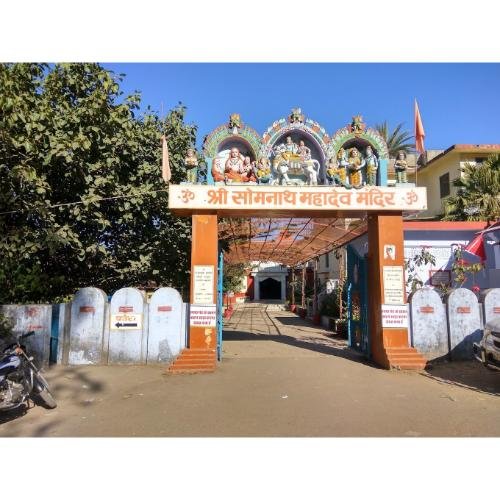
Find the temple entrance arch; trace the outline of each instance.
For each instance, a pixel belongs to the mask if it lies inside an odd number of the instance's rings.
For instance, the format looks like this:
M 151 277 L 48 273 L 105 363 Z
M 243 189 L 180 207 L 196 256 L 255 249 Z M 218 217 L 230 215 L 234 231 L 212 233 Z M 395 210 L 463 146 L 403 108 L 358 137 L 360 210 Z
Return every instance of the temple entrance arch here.
M 208 356 L 214 355 L 217 346 L 216 321 L 217 313 L 216 298 L 218 280 L 218 245 L 219 217 L 230 221 L 236 261 L 273 261 L 288 265 L 307 262 L 340 245 L 343 237 L 359 226 L 352 221 L 363 221 L 368 234 L 368 253 L 366 257 L 367 310 L 368 333 L 358 346 L 369 346 L 368 353 L 376 363 L 386 368 L 398 365 L 397 359 L 408 360 L 418 353 L 408 347 L 407 323 L 395 319 L 405 317 L 405 298 L 403 236 L 403 214 L 426 210 L 426 190 L 409 184 L 387 187 L 387 146 L 378 132 L 365 126 L 360 115 L 354 116 L 351 124 L 339 130 L 331 137 L 317 122 L 305 117 L 297 107 L 287 119 L 279 119 L 259 138 L 253 129 L 243 124 L 238 114 L 231 115 L 229 123 L 217 128 L 205 141 L 204 150 L 209 172 L 206 185 L 194 184 L 169 185 L 169 208 L 177 216 L 192 216 L 191 286 L 190 291 L 191 308 L 188 350 L 202 350 Z M 264 241 L 254 242 L 255 232 L 251 219 L 270 220 L 266 229 L 259 228 Z M 276 284 L 271 280 L 256 286 L 270 296 L 277 292 Z M 291 237 L 293 223 L 300 219 L 302 228 Z M 271 221 L 285 219 L 289 221 L 277 229 Z M 375 154 L 371 157 L 369 151 L 358 151 L 368 143 Z M 354 305 L 363 299 L 355 289 Z M 276 245 L 266 244 L 270 235 L 277 240 Z M 230 158 L 220 158 L 219 153 L 229 150 Z M 332 234 L 341 234 L 338 238 L 332 240 Z M 258 152 L 254 161 L 251 152 Z
M 400 310 L 405 307 L 403 227 L 403 211 L 408 212 L 425 209 L 426 203 L 425 188 L 408 188 L 366 187 L 355 191 L 340 187 L 318 186 L 314 187 L 266 186 L 252 188 L 242 185 L 211 186 L 207 185 L 170 185 L 169 207 L 175 215 L 192 216 L 191 303 L 193 308 L 212 308 L 214 319 L 217 276 L 218 252 L 218 217 L 238 220 L 232 227 L 236 242 L 239 238 L 238 229 L 253 217 L 267 218 L 271 221 L 277 218 L 289 218 L 290 223 L 296 219 L 309 221 L 304 224 L 303 238 L 290 241 L 276 252 L 276 261 L 283 262 L 287 248 L 293 257 L 303 261 L 305 252 L 310 250 L 308 259 L 320 254 L 321 249 L 311 243 L 311 225 L 316 227 L 317 240 L 321 241 L 321 232 L 334 228 L 331 224 L 321 224 L 322 219 L 333 218 L 341 221 L 337 228 L 341 227 L 344 218 L 365 220 L 368 231 L 368 293 L 369 309 L 368 342 L 372 359 L 378 364 L 386 368 L 393 366 L 396 354 L 402 350 L 409 350 L 407 324 L 396 324 L 387 314 L 387 308 Z M 189 349 L 216 349 L 215 321 L 202 321 L 200 325 L 198 316 L 190 323 L 189 336 Z M 247 241 L 240 246 L 243 259 L 244 252 L 250 245 Z M 348 234 L 351 228 L 347 227 L 343 234 Z M 270 223 L 267 233 L 272 232 Z M 285 238 L 285 230 L 280 241 Z

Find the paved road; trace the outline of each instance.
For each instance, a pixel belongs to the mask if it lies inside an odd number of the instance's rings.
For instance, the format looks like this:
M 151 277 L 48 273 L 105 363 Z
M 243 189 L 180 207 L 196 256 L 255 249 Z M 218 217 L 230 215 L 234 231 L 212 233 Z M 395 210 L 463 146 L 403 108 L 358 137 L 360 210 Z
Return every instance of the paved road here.
M 288 312 L 276 310 L 263 304 L 249 304 L 238 309 L 225 329 L 224 358 L 216 373 L 189 375 L 164 375 L 164 368 L 151 366 L 55 367 L 49 371 L 48 377 L 59 402 L 58 408 L 51 411 L 37 406 L 24 414 L 17 412 L 0 416 L 0 436 L 500 436 L 500 374 L 489 372 L 474 362 L 448 364 L 423 374 L 385 371 L 366 363 L 347 348 L 345 341 L 326 337 L 324 331 Z

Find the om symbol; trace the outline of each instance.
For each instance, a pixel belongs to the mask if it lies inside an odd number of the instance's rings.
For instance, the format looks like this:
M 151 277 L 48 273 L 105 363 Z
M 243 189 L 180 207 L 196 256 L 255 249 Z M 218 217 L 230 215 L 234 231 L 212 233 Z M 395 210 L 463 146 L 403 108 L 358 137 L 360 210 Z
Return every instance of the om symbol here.
M 191 190 L 187 189 L 186 189 L 182 191 L 182 196 L 180 197 L 184 203 L 188 203 L 189 201 L 194 199 L 195 195 Z
M 412 190 L 406 194 L 406 202 L 410 205 L 411 205 L 418 201 L 418 195 L 413 191 L 415 190 Z

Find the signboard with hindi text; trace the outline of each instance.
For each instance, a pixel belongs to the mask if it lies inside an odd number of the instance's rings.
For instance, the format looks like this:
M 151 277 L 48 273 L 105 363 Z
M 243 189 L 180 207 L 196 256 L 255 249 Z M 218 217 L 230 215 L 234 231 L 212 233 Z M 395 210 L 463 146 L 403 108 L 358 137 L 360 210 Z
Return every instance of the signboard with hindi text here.
M 404 273 L 403 266 L 383 266 L 383 277 L 384 299 L 384 303 L 392 305 L 400 304 L 404 304 Z
M 216 304 L 209 305 L 205 305 L 193 304 L 190 307 L 190 326 L 195 327 L 216 327 Z
M 382 304 L 382 327 L 387 328 L 408 328 L 408 309 L 407 304 L 401 305 L 394 305 Z
M 214 266 L 208 265 L 193 265 L 193 303 L 198 304 L 214 304 Z
M 408 211 L 418 211 L 427 209 L 426 188 L 420 187 L 397 188 L 389 187 L 367 186 L 356 190 L 330 186 L 258 186 L 228 185 L 224 186 L 204 185 L 169 185 L 169 207 L 174 213 L 185 214 L 196 212 L 216 213 L 233 212 L 250 213 L 257 216 L 259 212 L 273 212 L 277 213 L 290 212 L 300 213 L 311 212 L 325 213 L 335 211 L 345 214 L 359 212 Z
M 110 314 L 110 330 L 138 330 L 142 329 L 142 314 L 128 313 L 121 313 L 117 314 Z

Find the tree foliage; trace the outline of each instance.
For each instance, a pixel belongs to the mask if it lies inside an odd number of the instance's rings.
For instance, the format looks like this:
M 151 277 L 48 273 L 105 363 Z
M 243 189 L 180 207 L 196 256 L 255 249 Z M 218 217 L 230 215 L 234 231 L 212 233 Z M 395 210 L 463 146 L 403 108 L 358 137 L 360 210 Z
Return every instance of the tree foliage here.
M 223 292 L 241 292 L 242 279 L 246 276 L 248 267 L 250 267 L 248 263 L 225 263 L 223 269 Z
M 463 175 L 453 181 L 453 185 L 458 188 L 456 194 L 447 197 L 444 201 L 444 220 L 463 221 L 470 220 L 468 221 L 495 220 L 500 218 L 500 155 L 492 155 L 485 162 L 475 165 L 466 163 L 461 170 Z
M 419 253 L 414 255 L 412 258 L 405 260 L 404 267 L 406 275 L 406 286 L 409 287 L 412 293 L 423 287 L 424 283 L 420 278 L 418 272 L 418 268 L 429 265 L 434 266 L 436 265 L 436 258 L 426 247 L 422 247 Z
M 383 138 L 387 144 L 390 158 L 396 158 L 399 151 L 401 150 L 407 153 L 411 153 L 414 149 L 414 143 L 410 141 L 414 138 L 408 131 L 402 130 L 403 125 L 402 123 L 398 124 L 394 130 L 390 133 L 387 122 L 386 120 L 381 124 L 375 125 L 375 128 Z
M 71 294 L 81 286 L 99 286 L 109 293 L 123 286 L 137 286 L 154 279 L 159 284 L 186 288 L 191 221 L 174 217 L 167 211 L 168 195 L 160 173 L 161 157 L 160 139 L 163 132 L 168 138 L 173 183 L 184 179 L 183 158 L 188 147 L 195 143 L 196 126 L 184 124 L 185 108 L 178 105 L 163 122 L 150 108 L 139 115 L 140 95 L 123 96 L 119 85 L 124 75 L 116 75 L 97 64 L 1 64 L 0 72 L 0 303 L 52 301 Z

